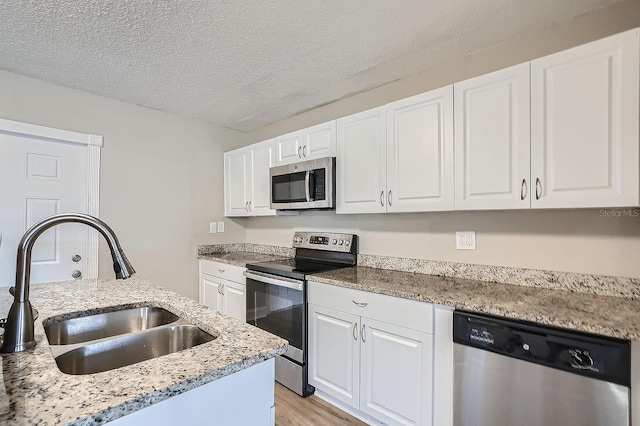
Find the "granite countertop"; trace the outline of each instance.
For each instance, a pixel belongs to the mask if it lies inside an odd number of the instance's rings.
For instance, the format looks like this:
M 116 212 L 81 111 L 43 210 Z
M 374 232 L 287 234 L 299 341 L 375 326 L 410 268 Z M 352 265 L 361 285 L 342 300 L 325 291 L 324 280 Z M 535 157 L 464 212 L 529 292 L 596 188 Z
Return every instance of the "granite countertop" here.
M 36 347 L 24 352 L 12 354 L 2 354 L 2 386 L 0 390 L 0 424 L 24 424 L 55 425 L 59 424 L 96 425 L 102 424 L 249 367 L 284 352 L 287 344 L 285 340 L 233 318 L 227 317 L 192 300 L 136 277 L 126 280 L 90 280 L 32 285 L 30 291 L 31 303 L 41 314 L 35 324 Z M 87 310 L 95 310 L 116 305 L 141 306 L 157 306 L 165 308 L 217 337 L 213 341 L 182 351 L 117 369 L 91 375 L 68 375 L 61 372 L 57 367 L 44 332 L 43 321 L 53 316 Z M 5 287 L 0 292 L 0 316 L 5 318 L 13 298 Z
M 521 320 L 625 339 L 635 340 L 640 338 L 640 300 L 631 300 L 615 297 L 514 285 L 492 283 L 468 279 L 448 278 L 416 273 L 402 272 L 364 267 L 352 267 L 313 275 L 312 281 L 442 305 Z
M 199 254 L 197 259 L 214 261 L 233 265 L 243 267 L 245 267 L 247 263 L 263 262 L 286 259 L 286 257 L 268 254 L 245 251 L 238 251 L 240 252 L 222 253 Z

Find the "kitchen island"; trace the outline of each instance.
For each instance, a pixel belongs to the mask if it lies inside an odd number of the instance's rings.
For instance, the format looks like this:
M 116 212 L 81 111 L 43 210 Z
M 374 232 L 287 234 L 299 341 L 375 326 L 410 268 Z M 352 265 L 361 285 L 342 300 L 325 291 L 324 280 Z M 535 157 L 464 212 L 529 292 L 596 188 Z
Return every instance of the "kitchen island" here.
M 35 324 L 36 347 L 24 352 L 2 355 L 2 384 L 0 388 L 0 424 L 28 424 L 51 425 L 63 424 L 86 425 L 99 425 L 128 415 L 216 381 L 261 364 L 284 352 L 288 344 L 285 340 L 242 322 L 225 316 L 176 293 L 165 290 L 146 280 L 134 277 L 125 281 L 112 279 L 90 280 L 31 285 L 30 296 L 33 307 L 40 311 Z M 215 337 L 213 341 L 185 350 L 109 371 L 85 375 L 67 375 L 58 369 L 45 334 L 43 323 L 47 318 L 64 314 L 69 318 L 85 315 L 87 311 L 96 313 L 113 306 L 129 307 L 154 306 L 165 308 Z M 6 316 L 13 298 L 5 287 L 0 292 L 0 317 Z M 243 411 L 240 400 L 236 409 Z

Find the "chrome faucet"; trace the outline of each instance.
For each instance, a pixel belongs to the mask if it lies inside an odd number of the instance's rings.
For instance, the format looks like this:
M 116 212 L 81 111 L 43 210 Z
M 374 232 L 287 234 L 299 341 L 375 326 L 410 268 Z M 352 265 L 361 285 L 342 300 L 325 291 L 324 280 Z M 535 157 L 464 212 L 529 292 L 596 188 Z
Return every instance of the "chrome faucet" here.
M 45 218 L 32 226 L 23 236 L 18 246 L 15 287 L 10 288 L 10 293 L 15 297 L 6 320 L 0 320 L 0 327 L 5 328 L 0 349 L 0 353 L 7 353 L 20 352 L 35 346 L 34 329 L 34 315 L 29 298 L 29 291 L 31 264 L 31 254 L 34 243 L 40 235 L 50 228 L 63 223 L 80 223 L 93 227 L 102 234 L 108 243 L 113 261 L 113 267 L 117 279 L 126 279 L 132 276 L 135 272 L 122 250 L 115 234 L 111 228 L 102 221 L 92 216 L 78 213 L 64 213 Z

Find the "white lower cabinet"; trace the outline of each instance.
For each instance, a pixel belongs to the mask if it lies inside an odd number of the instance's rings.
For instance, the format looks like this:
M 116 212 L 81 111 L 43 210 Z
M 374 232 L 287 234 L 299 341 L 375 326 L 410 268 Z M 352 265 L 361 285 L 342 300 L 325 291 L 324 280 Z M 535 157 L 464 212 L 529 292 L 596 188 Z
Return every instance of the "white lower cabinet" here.
M 224 314 L 238 319 L 242 321 L 246 321 L 246 283 L 243 273 L 245 269 L 237 266 L 204 260 L 200 260 L 200 272 L 199 295 L 200 303 Z
M 432 425 L 433 375 L 433 344 L 432 325 L 433 307 L 429 304 L 311 282 L 309 288 L 309 381 L 318 391 L 339 403 L 354 409 L 354 413 L 368 420 L 391 425 Z
M 432 370 L 432 335 L 363 317 L 361 321 L 361 353 L 360 410 L 388 424 L 407 425 L 431 424 Z

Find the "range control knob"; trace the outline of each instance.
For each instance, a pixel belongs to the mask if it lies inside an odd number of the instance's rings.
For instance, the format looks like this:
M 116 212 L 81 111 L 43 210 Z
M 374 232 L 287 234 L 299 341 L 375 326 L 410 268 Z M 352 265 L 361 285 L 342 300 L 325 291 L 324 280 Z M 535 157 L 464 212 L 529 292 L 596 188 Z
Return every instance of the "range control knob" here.
M 349 246 L 350 244 L 351 243 L 347 240 L 344 240 L 344 244 L 345 246 Z
M 339 239 L 341 240 L 338 240 L 338 243 L 336 244 L 341 245 L 343 244 L 343 240 Z
M 591 369 L 593 366 L 593 360 L 588 351 L 580 349 L 569 349 L 569 353 L 571 356 L 571 365 L 573 368 L 584 369 Z
M 334 240 L 333 238 L 332 243 L 334 246 L 337 242 L 337 240 L 335 239 Z

